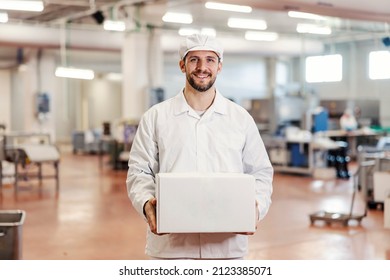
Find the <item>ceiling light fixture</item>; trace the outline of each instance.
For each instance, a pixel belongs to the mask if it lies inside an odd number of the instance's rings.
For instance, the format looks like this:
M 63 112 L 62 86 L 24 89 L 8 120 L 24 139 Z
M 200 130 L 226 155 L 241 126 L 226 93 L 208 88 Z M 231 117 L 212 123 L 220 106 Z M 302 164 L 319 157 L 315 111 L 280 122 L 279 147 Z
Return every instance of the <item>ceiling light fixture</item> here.
M 187 36 L 195 34 L 200 34 L 200 30 L 193 28 L 180 28 L 178 32 L 179 35 L 182 36 Z
M 250 13 L 252 12 L 252 8 L 250 6 L 238 5 L 228 4 L 213 2 L 206 2 L 204 6 L 208 9 L 220 10 L 227 11 L 239 12 L 246 13 Z
M 277 40 L 279 36 L 278 33 L 272 32 L 263 32 L 251 31 L 247 31 L 245 34 L 245 38 L 246 40 L 257 41 L 273 41 Z
M 326 26 L 320 26 L 312 24 L 307 24 L 299 23 L 297 26 L 296 31 L 299 33 L 306 33 L 324 35 L 330 35 L 332 32 L 331 28 Z
M 95 75 L 93 70 L 87 69 L 83 69 L 71 67 L 68 67 L 66 51 L 67 43 L 66 45 L 67 34 L 66 23 L 64 20 L 62 23 L 60 35 L 60 48 L 61 62 L 61 66 L 59 66 L 55 69 L 55 73 L 54 73 L 56 77 L 69 78 L 80 79 L 93 80 Z
M 263 30 L 267 29 L 267 23 L 263 20 L 248 19 L 238 18 L 229 18 L 228 21 L 228 26 L 232 28 L 254 29 L 257 30 Z
M 7 23 L 8 21 L 8 15 L 9 14 L 5 13 L 0 12 L 0 23 Z
M 108 31 L 125 31 L 126 29 L 126 25 L 124 21 L 119 21 L 105 20 L 103 24 L 104 29 Z
M 111 73 L 107 73 L 105 76 L 107 80 L 113 81 L 115 82 L 122 81 L 123 77 L 124 76 L 120 73 L 109 72 Z
M 294 11 L 289 11 L 288 14 L 289 17 L 296 18 L 308 19 L 317 20 L 326 20 L 326 17 L 315 14 L 302 12 Z
M 182 36 L 187 36 L 195 34 L 201 34 L 210 36 L 215 37 L 216 35 L 216 30 L 213 28 L 203 28 L 199 30 L 200 29 L 190 28 L 180 28 L 178 32 L 179 35 Z
M 165 22 L 177 23 L 186 24 L 191 24 L 193 20 L 192 15 L 187 13 L 182 13 L 170 12 L 166 12 L 162 18 L 162 20 Z
M 85 69 L 74 68 L 64 67 L 57 67 L 55 71 L 55 76 L 59 77 L 68 78 L 83 79 L 90 80 L 94 79 L 94 72 L 93 70 Z
M 44 6 L 43 1 L 22 1 L 14 0 L 10 1 L 6 0 L 2 0 L 1 2 L 0 0 L 0 9 L 3 10 L 14 10 L 25 11 L 40 12 L 44 10 Z

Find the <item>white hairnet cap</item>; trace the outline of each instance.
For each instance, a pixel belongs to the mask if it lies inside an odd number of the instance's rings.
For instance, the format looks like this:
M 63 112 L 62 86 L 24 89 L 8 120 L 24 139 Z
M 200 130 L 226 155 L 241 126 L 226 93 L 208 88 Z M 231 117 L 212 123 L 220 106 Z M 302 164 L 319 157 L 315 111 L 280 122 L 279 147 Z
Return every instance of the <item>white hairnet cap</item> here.
M 216 53 L 221 61 L 223 60 L 223 49 L 219 42 L 215 39 L 215 37 L 205 35 L 195 34 L 185 37 L 184 39 L 181 43 L 179 50 L 179 54 L 181 59 L 185 57 L 188 52 L 193 51 L 212 51 Z

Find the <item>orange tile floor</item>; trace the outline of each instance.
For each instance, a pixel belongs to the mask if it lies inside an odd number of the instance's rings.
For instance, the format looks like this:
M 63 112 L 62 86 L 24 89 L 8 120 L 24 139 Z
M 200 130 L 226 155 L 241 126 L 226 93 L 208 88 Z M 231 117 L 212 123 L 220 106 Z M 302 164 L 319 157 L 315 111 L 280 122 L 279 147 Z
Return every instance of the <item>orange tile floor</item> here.
M 54 180 L 44 180 L 41 193 L 35 181 L 25 182 L 16 198 L 12 185 L 4 185 L 0 200 L 0 209 L 14 210 L 19 209 L 25 210 L 27 214 L 23 225 L 22 242 L 22 258 L 29 260 L 81 260 L 88 259 L 93 260 L 106 259 L 121 260 L 148 259 L 144 252 L 146 224 L 132 207 L 128 199 L 125 186 L 126 171 L 113 171 L 105 160 L 103 168 L 99 166 L 98 156 L 77 154 L 63 151 L 61 156 L 60 171 L 60 192 L 56 197 Z M 276 173 L 274 179 L 273 203 L 267 216 L 261 223 L 256 234 L 250 237 L 249 253 L 245 259 L 290 260 L 340 260 L 389 259 L 390 251 L 390 230 L 383 227 L 384 214 L 382 210 L 369 210 L 361 224 L 352 224 L 346 227 L 337 224 L 328 226 L 322 223 L 310 224 L 309 214 L 321 210 L 348 213 L 351 201 L 353 185 L 351 180 L 334 180 L 322 181 L 306 176 Z M 363 213 L 365 204 L 363 195 L 358 193 L 355 203 L 355 212 L 359 214 Z

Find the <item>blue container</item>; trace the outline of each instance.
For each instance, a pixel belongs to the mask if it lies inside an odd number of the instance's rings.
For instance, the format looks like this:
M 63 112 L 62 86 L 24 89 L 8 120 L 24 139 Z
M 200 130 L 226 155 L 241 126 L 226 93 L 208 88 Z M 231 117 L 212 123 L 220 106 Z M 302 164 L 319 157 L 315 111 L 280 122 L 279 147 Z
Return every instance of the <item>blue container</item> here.
M 314 114 L 313 119 L 313 126 L 312 131 L 313 133 L 321 131 L 327 131 L 328 129 L 328 111 L 324 109 Z
M 298 144 L 293 143 L 295 144 L 291 144 L 290 148 L 291 156 L 291 165 L 296 167 L 307 166 L 308 164 L 308 155 L 305 153 L 303 144 L 296 143 Z

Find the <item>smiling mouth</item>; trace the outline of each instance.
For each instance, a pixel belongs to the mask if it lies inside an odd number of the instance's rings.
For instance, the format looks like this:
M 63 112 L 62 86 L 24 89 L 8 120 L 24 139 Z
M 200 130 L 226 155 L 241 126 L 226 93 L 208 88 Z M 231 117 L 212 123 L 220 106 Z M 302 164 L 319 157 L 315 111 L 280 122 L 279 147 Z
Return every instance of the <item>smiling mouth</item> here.
M 206 74 L 208 73 L 204 74 L 196 73 L 193 75 L 197 78 L 202 80 L 210 77 L 210 74 Z

